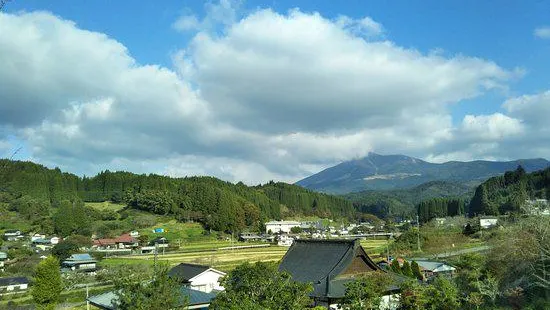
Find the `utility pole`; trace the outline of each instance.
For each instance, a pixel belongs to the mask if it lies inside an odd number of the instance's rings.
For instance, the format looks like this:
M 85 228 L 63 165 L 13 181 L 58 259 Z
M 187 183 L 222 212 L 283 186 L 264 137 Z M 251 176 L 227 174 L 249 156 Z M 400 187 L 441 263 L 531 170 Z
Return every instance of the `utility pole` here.
M 154 270 L 156 273 L 157 267 L 158 251 L 158 243 L 156 242 L 155 241 L 154 257 Z
M 87 310 L 90 310 L 89 297 L 89 287 L 87 282 L 86 287 L 86 306 Z
M 419 217 L 417 213 L 416 217 L 417 227 L 417 247 L 419 252 L 421 251 L 420 242 L 420 234 L 419 221 Z

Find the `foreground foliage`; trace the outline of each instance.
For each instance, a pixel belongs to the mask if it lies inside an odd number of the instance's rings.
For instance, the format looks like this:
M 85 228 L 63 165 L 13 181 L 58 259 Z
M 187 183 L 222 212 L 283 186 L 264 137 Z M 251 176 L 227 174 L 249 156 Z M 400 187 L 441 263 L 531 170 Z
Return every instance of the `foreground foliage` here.
M 308 295 L 312 289 L 311 285 L 293 281 L 288 273 L 284 273 L 278 272 L 275 264 L 269 263 L 258 262 L 254 264 L 245 263 L 239 266 L 229 273 L 222 281 L 225 291 L 219 293 L 208 309 L 221 310 L 225 310 L 229 309 L 234 310 L 240 309 L 245 310 L 302 310 L 308 307 L 312 303 Z
M 34 301 L 39 309 L 54 309 L 59 299 L 59 297 L 63 287 L 59 266 L 59 262 L 55 257 L 50 256 L 40 262 L 36 267 L 34 281 L 31 292 Z
M 136 275 L 130 274 L 122 278 L 115 279 L 115 293 L 117 297 L 115 304 L 117 309 L 124 310 L 141 310 L 186 309 L 187 299 L 182 296 L 181 291 L 181 287 L 176 280 L 172 279 L 168 276 L 168 268 L 165 266 L 161 266 L 154 272 L 152 280 L 142 280 L 140 275 Z

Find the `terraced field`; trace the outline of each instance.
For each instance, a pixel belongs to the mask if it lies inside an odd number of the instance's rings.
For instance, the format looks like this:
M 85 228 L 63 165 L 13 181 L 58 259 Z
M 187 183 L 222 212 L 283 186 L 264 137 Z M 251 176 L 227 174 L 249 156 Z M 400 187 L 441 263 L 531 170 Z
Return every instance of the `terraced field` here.
M 218 250 L 218 248 L 225 246 L 229 246 L 229 242 L 216 242 L 186 245 L 183 251 L 173 252 L 158 255 L 158 261 L 174 265 L 184 262 L 208 265 L 223 271 L 228 271 L 245 262 L 251 263 L 260 261 L 267 262 L 277 262 L 282 258 L 288 249 L 287 247 L 274 246 L 226 250 Z M 154 255 L 136 255 L 134 256 L 129 256 L 110 258 L 104 259 L 101 263 L 105 268 L 110 265 L 125 264 L 154 264 Z M 365 250 L 375 259 L 379 256 L 378 254 L 384 251 L 387 242 L 383 240 L 362 240 L 361 243 Z M 243 243 L 238 243 L 237 245 L 243 245 Z

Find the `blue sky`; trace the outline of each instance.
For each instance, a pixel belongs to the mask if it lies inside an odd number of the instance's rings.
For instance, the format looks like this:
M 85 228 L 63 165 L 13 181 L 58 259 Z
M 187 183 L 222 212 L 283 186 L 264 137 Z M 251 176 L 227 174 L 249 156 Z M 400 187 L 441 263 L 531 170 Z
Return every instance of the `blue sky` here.
M 292 181 L 337 162 L 366 155 L 370 151 L 385 153 L 404 153 L 430 160 L 511 159 L 519 157 L 548 157 L 547 138 L 541 136 L 548 131 L 539 118 L 548 115 L 550 80 L 550 33 L 550 1 L 240 1 L 205 2 L 201 1 L 32 1 L 12 0 L 4 9 L 4 29 L 13 24 L 43 27 L 47 23 L 65 25 L 72 41 L 42 35 L 39 39 L 23 36 L 20 44 L 0 51 L 16 64 L 32 57 L 34 70 L 48 75 L 62 87 L 66 81 L 55 74 L 64 70 L 63 58 L 48 57 L 48 62 L 24 53 L 7 54 L 27 44 L 65 48 L 80 37 L 87 41 L 81 30 L 104 36 L 93 40 L 89 53 L 68 48 L 64 57 L 76 57 L 74 63 L 89 62 L 92 68 L 96 49 L 104 51 L 118 43 L 126 49 L 112 52 L 118 57 L 110 67 L 115 68 L 129 59 L 137 63 L 119 72 L 106 67 L 97 72 L 85 71 L 99 82 L 151 64 L 159 70 L 140 79 L 142 85 L 157 85 L 164 76 L 148 81 L 165 69 L 177 76 L 173 82 L 181 86 L 185 97 L 158 103 L 168 111 L 181 105 L 200 114 L 167 120 L 151 111 L 151 123 L 140 119 L 131 125 L 113 118 L 115 108 L 138 109 L 144 102 L 126 95 L 129 91 L 89 82 L 70 86 L 75 92 L 57 93 L 47 100 L 56 101 L 31 122 L 0 118 L 0 144 L 6 155 L 19 145 L 25 146 L 20 156 L 80 173 L 93 173 L 106 168 L 166 173 L 175 175 L 210 174 L 232 181 L 243 179 L 251 183 L 274 179 Z M 310 54 L 311 64 L 327 64 L 326 68 L 306 66 L 291 74 L 269 65 L 282 59 L 299 65 L 302 52 Z M 167 151 L 157 153 L 128 146 L 115 151 L 106 151 L 107 144 L 122 145 L 109 132 L 142 144 L 151 143 Z M 41 100 L 29 99 L 27 110 L 16 108 L 18 95 L 14 93 L 3 98 L 4 110 L 18 115 L 34 112 L 33 105 L 42 105 Z M 85 127 L 83 116 L 88 107 L 103 107 L 113 114 Z M 352 61 L 356 56 L 365 67 L 349 70 L 334 67 L 333 60 Z M 23 93 L 43 88 L 46 75 L 27 84 L 15 84 Z M 332 100 L 318 103 L 319 97 L 302 95 L 316 88 L 331 90 L 324 97 Z M 369 85 L 377 84 L 369 92 L 346 87 L 362 79 Z M 190 16 L 198 23 L 185 29 L 176 27 L 177 21 Z M 281 19 L 289 34 L 284 36 L 269 26 Z M 289 84 L 289 77 L 302 76 L 313 84 Z M 69 124 L 67 113 L 71 109 L 80 119 L 79 124 Z M 280 53 L 265 50 L 262 45 L 282 47 Z M 105 129 L 106 137 L 92 137 L 97 128 Z M 365 64 L 373 59 L 385 59 L 385 65 Z M 331 42 L 345 46 L 340 53 L 334 52 Z M 205 137 L 205 124 L 218 130 Z M 31 14 L 38 11 L 46 12 L 45 21 Z M 313 47 L 299 45 L 313 36 Z M 401 117 L 411 121 L 411 128 L 404 128 Z M 254 27 L 267 27 L 259 38 Z M 520 142 L 529 145 L 518 153 L 517 146 Z M 414 95 L 398 97 L 397 93 L 411 91 Z M 66 144 L 51 141 L 78 139 Z M 132 136 L 137 129 L 144 134 L 140 137 Z M 366 43 L 348 45 L 350 40 Z M 266 154 L 253 148 L 271 150 Z M 319 121 L 311 123 L 308 114 Z M 358 111 L 369 111 L 359 118 Z M 256 67 L 266 74 L 259 76 Z

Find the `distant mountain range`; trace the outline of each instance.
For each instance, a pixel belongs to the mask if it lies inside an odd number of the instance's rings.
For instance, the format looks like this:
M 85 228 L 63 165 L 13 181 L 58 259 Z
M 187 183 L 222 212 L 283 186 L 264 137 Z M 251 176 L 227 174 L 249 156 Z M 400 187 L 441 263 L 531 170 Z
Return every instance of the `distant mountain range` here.
M 445 181 L 463 184 L 467 186 L 475 186 L 489 178 L 517 168 L 519 164 L 528 172 L 544 169 L 550 166 L 550 162 L 545 159 L 523 159 L 503 162 L 493 161 L 484 161 L 480 160 L 467 162 L 453 161 L 442 163 L 433 163 L 403 155 L 381 155 L 374 153 L 370 153 L 366 157 L 341 163 L 299 181 L 296 184 L 312 190 L 334 194 L 342 194 L 367 190 L 384 190 L 410 188 L 430 181 Z

